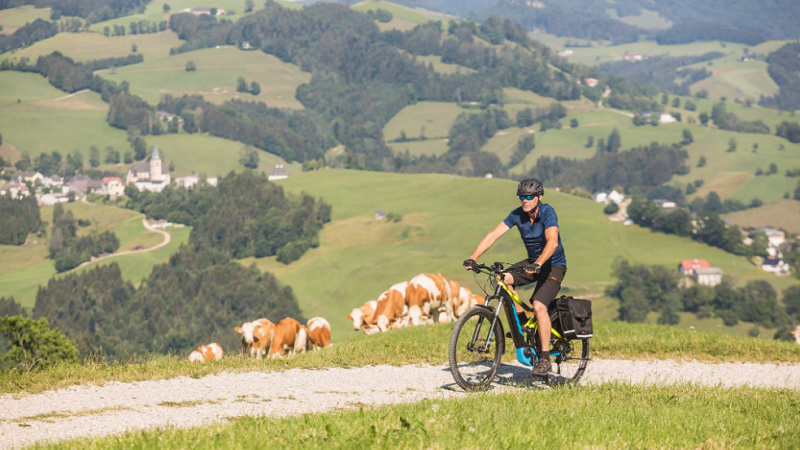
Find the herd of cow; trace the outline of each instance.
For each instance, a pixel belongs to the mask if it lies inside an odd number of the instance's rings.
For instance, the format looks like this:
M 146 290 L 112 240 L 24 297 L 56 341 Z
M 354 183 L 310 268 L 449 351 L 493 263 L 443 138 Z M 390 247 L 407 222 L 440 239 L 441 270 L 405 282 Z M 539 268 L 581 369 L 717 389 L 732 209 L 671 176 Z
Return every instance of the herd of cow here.
M 474 305 L 485 303 L 482 295 L 473 295 L 471 291 L 441 274 L 422 273 L 408 281 L 393 285 L 376 300 L 368 301 L 345 317 L 353 322 L 354 331 L 363 330 L 367 335 L 396 328 L 454 321 Z M 288 317 L 274 323 L 264 317 L 235 328 L 235 332 L 241 334 L 243 354 L 260 359 L 267 356 L 273 358 L 300 353 L 330 346 L 331 329 L 328 321 L 320 317 L 311 318 L 305 326 L 296 320 Z M 196 348 L 190 355 L 189 361 L 196 363 L 218 360 L 223 357 L 223 349 L 219 344 L 214 343 Z
M 327 347 L 331 345 L 330 339 L 331 331 L 328 321 L 321 317 L 316 317 L 309 320 L 305 326 L 293 318 L 287 317 L 273 324 L 270 320 L 263 318 L 250 322 L 246 322 L 240 327 L 235 327 L 235 331 L 242 335 L 242 352 L 258 359 L 262 359 L 268 354 L 271 359 L 286 355 L 290 356 L 296 354 Z M 198 348 L 189 355 L 189 362 L 200 363 L 217 360 L 223 358 L 223 348 L 217 343 L 213 343 Z
M 480 295 L 473 295 L 471 291 L 441 274 L 424 273 L 414 277 L 409 281 L 393 285 L 376 300 L 368 301 L 345 317 L 352 321 L 354 330 L 362 330 L 367 334 L 387 331 L 394 328 L 432 324 L 436 322 L 447 323 L 455 320 L 475 304 L 484 304 L 484 297 Z

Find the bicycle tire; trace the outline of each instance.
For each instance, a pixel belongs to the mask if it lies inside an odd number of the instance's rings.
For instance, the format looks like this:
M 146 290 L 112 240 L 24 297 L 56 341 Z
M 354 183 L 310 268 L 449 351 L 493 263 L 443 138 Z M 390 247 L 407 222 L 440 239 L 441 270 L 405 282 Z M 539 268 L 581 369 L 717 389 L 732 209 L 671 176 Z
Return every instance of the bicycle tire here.
M 578 351 L 578 345 L 580 345 L 580 357 L 575 365 L 574 372 L 568 376 L 560 373 L 565 370 L 563 366 L 557 363 L 558 357 L 553 364 L 554 373 L 550 373 L 551 382 L 554 381 L 558 384 L 573 384 L 578 382 L 583 375 L 588 364 L 590 348 L 589 340 L 574 340 L 569 343 L 575 347 L 574 352 Z M 552 380 L 553 377 L 560 377 L 564 379 L 560 382 L 556 380 Z
M 450 369 L 454 379 L 459 386 L 466 391 L 482 390 L 488 388 L 496 376 L 500 366 L 505 344 L 505 337 L 502 322 L 498 319 L 491 334 L 496 338 L 490 340 L 488 334 L 494 314 L 485 308 L 477 306 L 470 309 L 458 319 L 454 326 L 449 345 L 449 357 Z M 473 377 L 469 376 L 465 362 L 460 360 L 471 356 L 475 358 L 485 370 L 486 374 Z M 494 353 L 491 358 L 486 358 L 492 351 L 481 347 L 479 352 L 468 347 L 474 336 L 477 336 L 476 344 L 481 345 L 488 341 L 490 346 Z M 486 339 L 480 337 L 483 330 Z M 459 351 L 459 341 L 463 351 Z

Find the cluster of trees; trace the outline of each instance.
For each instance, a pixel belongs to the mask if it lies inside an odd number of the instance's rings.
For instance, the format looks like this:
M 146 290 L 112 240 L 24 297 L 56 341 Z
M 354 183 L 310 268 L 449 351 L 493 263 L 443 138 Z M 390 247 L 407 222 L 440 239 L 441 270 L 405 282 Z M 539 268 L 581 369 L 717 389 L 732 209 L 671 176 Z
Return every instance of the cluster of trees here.
M 237 92 L 244 93 L 250 93 L 253 95 L 259 95 L 261 91 L 260 84 L 254 81 L 248 86 L 246 81 L 243 77 L 239 77 L 237 81 Z
M 763 106 L 772 107 L 787 110 L 793 110 L 800 109 L 800 43 L 794 42 L 786 44 L 775 52 L 769 54 L 767 59 L 768 65 L 767 70 L 770 76 L 779 87 L 779 91 L 775 96 L 769 97 L 761 97 L 759 103 Z
M 718 103 L 713 106 L 710 118 L 718 128 L 725 130 L 748 133 L 770 134 L 770 128 L 762 120 L 752 121 L 740 121 L 736 115 L 726 111 L 726 107 L 724 103 Z
M 318 246 L 318 233 L 323 224 L 331 221 L 331 207 L 325 202 L 306 195 L 296 197 L 286 196 L 281 187 L 267 181 L 266 175 L 248 172 L 241 174 L 230 174 L 219 181 L 218 188 L 205 184 L 189 190 L 182 188 L 167 188 L 161 193 L 139 192 L 135 189 L 125 189 L 130 198 L 127 207 L 140 211 L 155 219 L 162 219 L 193 226 L 192 241 L 226 252 L 235 258 L 272 256 L 277 255 L 279 261 L 289 263 L 299 258 L 309 248 Z
M 393 14 L 389 11 L 379 8 L 375 11 L 371 10 L 367 11 L 367 16 L 382 23 L 386 23 L 390 22 L 393 18 Z
M 632 111 L 636 113 L 655 112 L 659 112 L 663 110 L 662 106 L 654 97 L 659 94 L 659 89 L 651 84 L 641 84 L 628 81 L 617 77 L 611 76 L 608 80 L 608 87 L 612 88 L 611 94 L 608 99 L 608 105 L 614 108 Z
M 78 352 L 73 342 L 67 338 L 58 329 L 51 329 L 48 321 L 44 317 L 37 320 L 26 317 L 20 307 L 12 298 L 0 298 L 0 337 L 4 341 L 2 346 L 4 351 L 0 358 L 5 366 L 22 369 L 28 371 L 43 369 L 62 362 L 78 362 Z
M 740 43 L 755 46 L 767 40 L 766 36 L 756 33 L 750 32 L 737 28 L 714 22 L 707 22 L 689 21 L 675 24 L 668 29 L 655 33 L 655 41 L 660 45 L 670 45 L 685 44 L 697 41 L 720 41 Z
M 83 169 L 83 155 L 77 149 L 68 155 L 64 161 L 60 152 L 54 151 L 49 154 L 43 153 L 33 159 L 25 152 L 14 165 L 19 170 L 33 170 L 41 173 L 45 176 L 58 175 L 69 177 L 74 175 Z
M 77 231 L 80 221 L 76 221 L 71 210 L 65 212 L 61 203 L 56 203 L 53 212 L 53 222 L 51 236 L 49 242 L 49 257 L 55 261 L 55 268 L 59 273 L 70 270 L 91 259 L 105 253 L 112 253 L 118 249 L 120 245 L 119 240 L 113 232 L 107 231 L 98 234 L 94 232 L 88 236 L 77 237 Z
M 184 96 L 178 99 L 166 94 L 158 106 L 158 110 L 167 112 L 183 118 L 185 131 L 191 133 L 202 131 L 211 135 L 239 141 L 281 157 L 289 162 L 320 158 L 327 149 L 335 145 L 329 129 L 322 124 L 320 119 L 313 114 L 301 111 L 292 111 L 266 107 L 264 103 L 247 102 L 235 100 L 217 106 L 206 101 L 200 96 Z M 200 111 L 199 116 L 194 113 Z
M 800 143 L 800 125 L 796 122 L 790 122 L 784 121 L 777 127 L 776 132 L 777 136 L 785 138 L 793 143 Z
M 0 196 L 0 244 L 7 245 L 21 245 L 25 243 L 28 234 L 38 231 L 42 225 L 39 209 L 36 200 L 32 195 L 15 199 L 11 199 L 10 195 Z
M 515 146 L 512 154 L 507 165 L 508 169 L 515 166 L 524 160 L 527 155 L 535 148 L 535 139 L 533 133 L 518 140 L 517 144 Z
M 135 13 L 144 13 L 145 6 L 150 0 L 6 0 L 7 7 L 12 7 L 29 4 L 39 8 L 52 8 L 54 17 L 67 16 L 71 16 L 84 18 L 90 23 L 95 23 L 109 20 Z
M 617 283 L 605 292 L 620 301 L 619 313 L 620 319 L 629 322 L 644 322 L 650 311 L 660 313 L 658 322 L 664 324 L 677 324 L 680 319 L 678 312 L 688 312 L 696 314 L 698 318 L 720 317 L 728 327 L 734 325 L 740 321 L 753 323 L 766 328 L 780 328 L 775 334 L 775 339 L 788 339 L 789 324 L 793 321 L 800 321 L 800 287 L 796 286 L 785 290 L 783 297 L 786 308 L 780 306 L 775 290 L 766 280 L 749 281 L 745 286 L 736 288 L 730 278 L 724 277 L 722 283 L 714 287 L 699 285 L 680 287 L 678 271 L 662 266 L 649 266 L 633 264 L 625 260 L 619 260 L 614 263 L 614 272 L 618 279 Z
M 526 177 L 534 177 L 551 186 L 571 187 L 580 186 L 592 192 L 609 189 L 620 186 L 626 189 L 637 187 L 647 188 L 657 186 L 668 181 L 684 166 L 685 152 L 676 147 L 652 143 L 651 145 L 633 148 L 623 153 L 602 152 L 587 160 L 578 160 L 560 157 L 543 156 L 538 159 L 535 168 L 528 172 Z
M 58 27 L 55 23 L 39 19 L 36 20 L 21 27 L 10 35 L 0 34 L 0 53 L 31 45 L 36 42 L 46 39 L 53 36 L 58 33 Z
M 704 68 L 696 69 L 682 67 L 701 62 L 707 61 L 724 56 L 719 52 L 711 52 L 701 55 L 690 55 L 674 57 L 666 56 L 656 56 L 640 61 L 633 62 L 625 61 L 605 62 L 598 67 L 604 72 L 639 84 L 650 84 L 662 90 L 681 95 L 690 95 L 689 86 L 705 78 L 710 77 L 711 73 Z M 680 85 L 674 81 L 678 77 L 682 78 Z

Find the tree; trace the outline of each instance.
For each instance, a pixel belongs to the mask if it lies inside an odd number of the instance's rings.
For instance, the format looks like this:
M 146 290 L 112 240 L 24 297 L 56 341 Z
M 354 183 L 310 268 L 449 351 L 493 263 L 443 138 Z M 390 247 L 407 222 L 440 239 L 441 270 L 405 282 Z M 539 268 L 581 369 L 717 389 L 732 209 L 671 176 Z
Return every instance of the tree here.
M 753 255 L 761 257 L 768 257 L 768 248 L 769 244 L 767 235 L 763 232 L 755 233 L 752 237 L 753 241 L 751 245 L 751 248 Z
M 756 153 L 759 146 L 758 143 L 754 143 L 752 148 L 752 152 L 755 153 Z
M 608 142 L 606 150 L 610 153 L 617 153 L 621 146 L 621 138 L 617 128 L 614 128 L 608 138 Z
M 2 134 L 0 134 L 0 146 L 2 146 L 3 142 Z
M 706 160 L 705 156 L 701 156 L 698 161 L 697 167 L 701 167 L 705 166 L 707 161 Z M 697 187 L 699 187 L 698 185 Z
M 591 148 L 594 144 L 594 137 L 590 135 L 590 136 L 587 137 L 587 142 L 585 146 L 587 148 Z
M 255 96 L 259 95 L 261 91 L 260 84 L 254 81 L 251 84 L 250 90 L 251 94 Z
M 620 301 L 619 314 L 621 320 L 632 323 L 640 323 L 644 322 L 647 316 L 649 309 L 647 302 L 633 287 L 627 287 L 622 291 Z
M 140 136 L 133 141 L 134 159 L 137 161 L 141 161 L 145 159 L 147 155 L 147 144 L 144 138 Z
M 195 115 L 191 112 L 187 111 L 183 111 L 182 116 L 184 123 L 183 128 L 185 132 L 190 133 L 197 133 L 198 129 L 195 119 Z M 172 119 L 175 120 L 177 119 Z
M 246 81 L 243 77 L 239 77 L 237 81 L 237 92 L 242 92 L 240 93 L 248 92 L 248 89 Z
M 729 143 L 728 150 L 727 148 L 726 152 L 735 152 L 737 148 L 737 142 L 735 138 L 730 138 Z
M 110 28 L 107 26 L 105 26 L 103 30 L 103 32 L 104 36 L 109 37 L 110 35 Z
M 209 13 L 212 16 L 216 16 L 218 13 L 218 9 L 216 8 L 210 8 Z
M 690 100 L 686 100 L 684 104 L 684 108 L 689 111 L 695 111 L 696 109 L 696 104 Z
M 138 50 L 138 48 L 136 44 L 134 42 L 131 47 L 131 51 L 132 53 L 136 53 Z
M 533 112 L 531 108 L 525 108 L 517 113 L 517 117 L 516 118 L 517 122 L 517 126 L 522 128 L 531 126 L 534 122 L 534 116 Z
M 570 122 L 571 129 L 572 128 L 576 128 L 579 126 L 579 122 L 578 119 L 574 118 L 572 118 Z
M 188 72 L 196 71 L 196 67 L 195 63 L 191 60 L 188 60 L 185 66 L 185 70 Z
M 253 0 L 246 0 L 245 5 L 245 13 L 249 13 L 253 11 L 254 7 L 254 3 Z
M 603 212 L 608 215 L 614 214 L 618 212 L 619 210 L 619 206 L 617 203 L 611 202 L 604 208 Z
M 165 3 L 162 8 L 163 12 L 165 14 L 170 12 L 171 8 L 169 4 Z
M 701 123 L 703 126 L 707 126 L 708 123 L 710 118 L 709 114 L 705 112 L 703 112 L 699 114 L 699 119 Z
M 666 105 L 669 103 L 669 98 L 667 94 L 665 92 L 662 96 L 661 100 L 661 104 Z
M 684 129 L 683 132 L 683 140 L 681 141 L 681 145 L 688 145 L 692 143 L 693 141 L 693 136 L 690 130 L 688 129 Z
M 680 106 L 680 98 L 678 97 L 674 97 L 672 102 L 672 106 L 676 108 L 679 108 Z
M 100 153 L 99 149 L 95 146 L 91 146 L 90 148 L 89 163 L 92 168 L 97 168 L 100 164 Z
M 777 165 L 775 163 L 771 163 L 769 166 L 769 169 L 767 173 L 769 175 L 776 174 L 778 171 Z
M 800 285 L 795 285 L 786 289 L 783 293 L 783 302 L 786 308 L 786 311 L 793 323 L 800 323 Z
M 125 164 L 129 164 L 133 163 L 133 156 L 131 152 L 130 151 L 126 151 L 124 154 L 124 162 Z M 119 161 L 119 155 L 117 151 L 117 161 Z
M 257 169 L 259 162 L 259 155 L 257 150 L 253 147 L 249 146 L 244 146 L 240 151 L 240 157 L 239 162 L 244 166 L 251 169 Z
M 64 336 L 58 329 L 50 329 L 48 320 L 43 317 L 36 320 L 19 315 L 0 317 L 0 334 L 8 340 L 9 350 L 2 356 L 2 360 L 23 368 L 27 371 L 47 367 L 62 362 L 78 362 L 78 352 L 73 342 Z

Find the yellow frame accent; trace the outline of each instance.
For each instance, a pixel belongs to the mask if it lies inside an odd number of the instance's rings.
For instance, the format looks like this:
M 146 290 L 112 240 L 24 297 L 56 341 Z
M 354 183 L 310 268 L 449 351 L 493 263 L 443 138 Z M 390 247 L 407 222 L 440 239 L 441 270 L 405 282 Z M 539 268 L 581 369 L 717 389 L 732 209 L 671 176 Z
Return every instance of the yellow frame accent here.
M 510 298 L 518 304 L 522 305 L 522 302 L 516 294 L 511 290 L 505 284 L 502 280 L 498 280 L 498 282 L 503 289 L 508 293 Z M 530 328 L 534 330 L 538 327 L 538 323 L 535 317 L 536 316 L 529 318 L 528 322 L 522 327 L 526 328 Z M 551 328 L 551 333 L 558 338 L 563 338 L 556 330 Z

